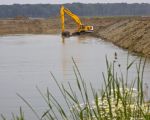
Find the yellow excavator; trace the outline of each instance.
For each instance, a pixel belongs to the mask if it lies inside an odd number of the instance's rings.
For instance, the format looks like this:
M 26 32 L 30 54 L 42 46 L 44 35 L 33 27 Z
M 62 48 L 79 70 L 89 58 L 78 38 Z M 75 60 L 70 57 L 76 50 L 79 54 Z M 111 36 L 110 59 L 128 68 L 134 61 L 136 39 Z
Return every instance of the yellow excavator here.
M 70 33 L 71 32 L 65 31 L 65 23 L 64 25 L 65 21 L 65 14 L 69 15 L 75 22 L 77 24 L 78 28 L 76 32 L 72 33 L 72 35 L 80 35 L 82 33 L 88 33 L 93 32 L 93 26 L 89 26 L 83 25 L 79 17 L 73 13 L 68 9 L 63 6 L 61 6 L 60 13 L 61 17 L 62 29 L 62 36 L 67 36 L 67 37 L 71 36 Z

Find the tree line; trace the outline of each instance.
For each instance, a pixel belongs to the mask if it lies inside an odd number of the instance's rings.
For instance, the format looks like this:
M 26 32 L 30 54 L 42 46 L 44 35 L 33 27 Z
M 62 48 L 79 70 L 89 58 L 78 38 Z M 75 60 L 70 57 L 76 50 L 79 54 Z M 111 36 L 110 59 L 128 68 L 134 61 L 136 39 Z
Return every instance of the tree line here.
M 115 3 L 99 4 L 101 3 L 92 4 L 74 3 L 71 4 L 67 3 L 69 4 L 64 4 L 64 6 L 71 10 L 73 12 L 80 16 L 149 16 L 150 14 L 150 4 L 143 3 L 141 4 L 136 3 L 132 4 L 122 3 Z M 37 18 L 46 18 L 59 15 L 59 10 L 61 6 L 60 4 L 22 4 L 24 5 L 18 4 L 14 4 L 12 5 L 0 5 L 0 18 L 12 18 L 18 16 L 23 16 Z

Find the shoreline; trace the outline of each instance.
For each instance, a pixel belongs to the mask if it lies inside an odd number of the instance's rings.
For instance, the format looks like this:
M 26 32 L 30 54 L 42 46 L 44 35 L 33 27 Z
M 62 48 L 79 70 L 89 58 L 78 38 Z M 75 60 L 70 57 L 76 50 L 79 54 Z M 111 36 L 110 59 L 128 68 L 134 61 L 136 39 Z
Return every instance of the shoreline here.
M 103 40 L 111 42 L 116 45 L 127 50 L 132 52 L 139 53 L 144 56 L 146 57 L 150 57 L 150 29 L 150 17 L 94 17 L 90 18 L 88 17 L 84 17 L 86 18 L 81 18 L 82 22 L 87 24 L 88 25 L 93 25 L 94 27 L 94 32 L 89 36 L 91 36 L 103 39 Z M 61 33 L 61 23 L 60 18 L 56 17 L 57 18 L 41 19 L 18 19 L 20 20 L 10 19 L 0 20 L 0 35 L 5 36 L 3 35 L 22 34 L 56 34 Z M 65 21 L 66 26 L 66 30 L 72 31 L 71 32 L 76 30 L 76 25 L 71 19 L 67 17 Z

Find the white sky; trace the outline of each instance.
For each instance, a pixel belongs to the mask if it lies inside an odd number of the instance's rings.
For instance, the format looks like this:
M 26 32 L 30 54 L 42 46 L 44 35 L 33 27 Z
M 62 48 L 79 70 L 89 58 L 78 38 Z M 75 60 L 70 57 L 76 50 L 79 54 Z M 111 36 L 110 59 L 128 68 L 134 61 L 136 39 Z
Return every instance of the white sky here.
M 90 3 L 123 3 L 121 2 L 128 3 L 150 3 L 150 0 L 0 0 L 0 4 L 12 4 L 16 3 L 21 4 L 30 4 L 45 3 L 54 4 L 69 3 L 75 2 Z

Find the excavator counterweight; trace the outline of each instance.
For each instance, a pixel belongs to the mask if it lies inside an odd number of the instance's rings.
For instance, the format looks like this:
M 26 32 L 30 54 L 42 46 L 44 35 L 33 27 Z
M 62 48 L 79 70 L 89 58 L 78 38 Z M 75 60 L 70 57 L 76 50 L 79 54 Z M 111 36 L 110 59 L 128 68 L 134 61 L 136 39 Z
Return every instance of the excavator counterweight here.
M 65 8 L 63 7 L 65 6 L 61 6 L 60 13 L 61 17 L 62 29 L 62 35 L 65 36 L 69 37 L 70 36 L 70 32 L 66 31 L 65 30 L 65 23 L 64 25 L 65 21 L 65 14 L 66 14 L 72 18 L 76 24 L 77 24 L 78 28 L 76 32 L 72 33 L 72 35 L 80 35 L 82 33 L 86 33 L 93 32 L 93 26 L 91 26 L 83 25 L 79 17 L 70 11 L 69 9 Z

